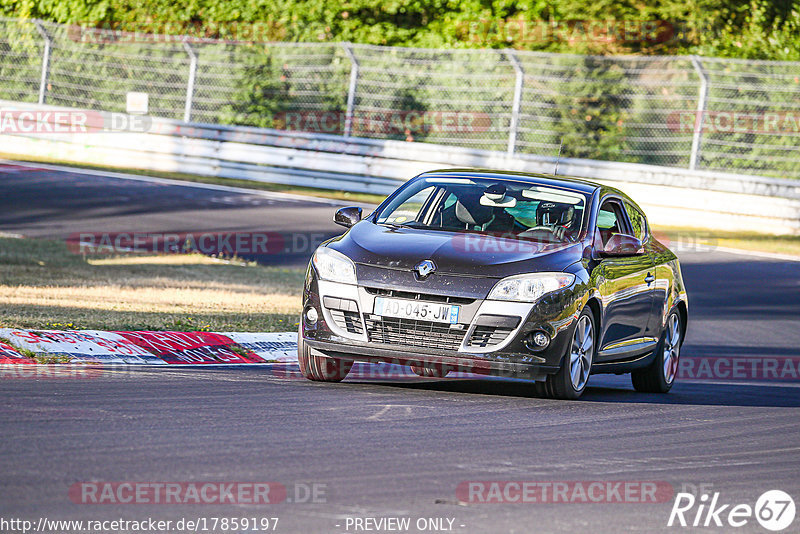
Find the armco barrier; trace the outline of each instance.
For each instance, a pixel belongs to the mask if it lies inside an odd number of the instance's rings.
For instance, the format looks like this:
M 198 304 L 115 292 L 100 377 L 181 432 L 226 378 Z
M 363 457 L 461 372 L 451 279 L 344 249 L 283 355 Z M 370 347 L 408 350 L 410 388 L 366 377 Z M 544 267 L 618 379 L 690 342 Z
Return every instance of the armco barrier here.
M 554 158 L 429 144 L 290 132 L 278 130 L 182 122 L 169 119 L 138 117 L 147 126 L 140 131 L 96 131 L 85 133 L 59 133 L 8 131 L 1 133 L 2 152 L 23 159 L 27 157 L 49 158 L 77 163 L 192 174 L 380 194 L 388 194 L 405 180 L 421 172 L 447 167 L 492 168 L 524 172 L 553 173 L 556 163 Z M 734 230 L 752 230 L 774 233 L 800 233 L 800 181 L 636 164 L 564 158 L 558 164 L 558 174 L 583 177 L 622 188 L 642 205 L 655 224 Z M 0 109 L 3 113 L 27 111 L 81 111 L 75 109 L 0 101 Z M 118 120 L 127 121 L 133 117 L 116 114 Z M 90 112 L 106 118 L 111 122 L 111 114 Z

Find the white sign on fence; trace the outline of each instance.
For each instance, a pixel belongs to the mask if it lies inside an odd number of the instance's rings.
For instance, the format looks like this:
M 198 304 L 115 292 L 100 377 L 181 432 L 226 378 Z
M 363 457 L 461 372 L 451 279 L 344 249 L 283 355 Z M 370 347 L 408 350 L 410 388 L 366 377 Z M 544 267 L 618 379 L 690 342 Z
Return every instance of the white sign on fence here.
M 149 101 L 148 93 L 140 92 L 127 92 L 126 101 L 126 109 L 128 114 L 141 114 L 143 115 L 148 113 Z

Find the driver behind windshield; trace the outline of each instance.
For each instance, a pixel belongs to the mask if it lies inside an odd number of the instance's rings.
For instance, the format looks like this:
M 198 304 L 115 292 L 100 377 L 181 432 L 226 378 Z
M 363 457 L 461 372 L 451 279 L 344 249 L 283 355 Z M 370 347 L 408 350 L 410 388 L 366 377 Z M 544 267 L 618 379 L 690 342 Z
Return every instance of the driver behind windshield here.
M 444 180 L 428 179 L 409 187 L 407 192 L 392 201 L 378 216 L 378 223 L 434 230 L 505 235 L 546 242 L 574 241 L 581 228 L 585 198 L 582 194 L 548 187 L 512 182 L 503 183 L 473 180 Z

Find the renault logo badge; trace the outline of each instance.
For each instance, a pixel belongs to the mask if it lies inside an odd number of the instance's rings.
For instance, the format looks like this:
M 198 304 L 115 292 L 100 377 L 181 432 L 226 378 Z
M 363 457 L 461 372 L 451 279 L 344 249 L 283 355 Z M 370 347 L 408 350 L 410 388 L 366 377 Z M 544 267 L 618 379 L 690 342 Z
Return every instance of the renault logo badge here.
M 434 262 L 430 259 L 426 259 L 417 264 L 414 269 L 417 273 L 420 279 L 424 279 L 436 270 L 436 266 Z

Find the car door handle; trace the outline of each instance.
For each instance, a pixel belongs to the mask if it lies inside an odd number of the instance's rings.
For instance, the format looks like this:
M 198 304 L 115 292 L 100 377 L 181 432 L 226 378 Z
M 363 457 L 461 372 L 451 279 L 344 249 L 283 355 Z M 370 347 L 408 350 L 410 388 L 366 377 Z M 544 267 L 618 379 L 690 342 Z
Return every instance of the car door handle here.
M 650 273 L 648 273 L 648 274 L 645 278 L 645 282 L 649 285 L 653 283 L 655 281 L 655 277 Z

